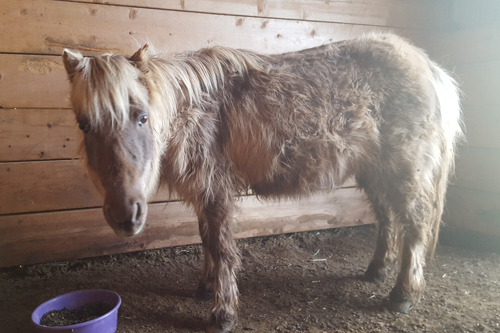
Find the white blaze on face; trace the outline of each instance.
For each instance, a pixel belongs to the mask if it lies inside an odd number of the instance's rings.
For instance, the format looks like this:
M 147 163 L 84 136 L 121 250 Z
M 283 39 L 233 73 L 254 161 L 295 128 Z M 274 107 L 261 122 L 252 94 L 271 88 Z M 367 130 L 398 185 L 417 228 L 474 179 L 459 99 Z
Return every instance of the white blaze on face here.
M 141 188 L 146 198 L 148 199 L 149 193 L 148 185 L 149 185 L 152 174 L 152 162 L 153 161 L 149 160 L 145 163 L 142 174 L 139 179 L 139 183 L 141 184 Z

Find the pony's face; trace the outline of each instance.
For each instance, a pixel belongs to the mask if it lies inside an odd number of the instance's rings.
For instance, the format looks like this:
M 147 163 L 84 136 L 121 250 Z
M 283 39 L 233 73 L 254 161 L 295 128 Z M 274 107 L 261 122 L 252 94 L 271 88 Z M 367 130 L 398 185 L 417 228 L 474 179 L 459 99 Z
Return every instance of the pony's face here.
M 88 120 L 84 119 L 78 119 L 79 125 L 83 129 L 84 135 L 83 143 L 87 158 L 87 166 L 93 182 L 105 198 L 103 208 L 104 215 L 108 223 L 118 236 L 131 236 L 140 232 L 145 224 L 147 213 L 146 187 L 151 174 L 152 154 L 151 129 L 147 122 L 148 118 L 146 110 L 131 107 L 130 121 L 119 131 L 108 126 L 96 129 L 89 127 Z
M 65 50 L 63 56 L 64 63 L 71 82 L 71 100 L 78 124 L 83 133 L 83 147 L 85 151 L 88 170 L 92 181 L 104 197 L 103 211 L 106 220 L 118 236 L 131 236 L 140 232 L 145 224 L 147 213 L 147 195 L 149 182 L 152 174 L 153 150 L 153 143 L 151 123 L 148 118 L 147 88 L 139 81 L 140 71 L 133 63 L 134 59 L 109 55 L 92 58 L 83 58 L 80 54 Z M 131 80 L 136 82 L 120 82 Z

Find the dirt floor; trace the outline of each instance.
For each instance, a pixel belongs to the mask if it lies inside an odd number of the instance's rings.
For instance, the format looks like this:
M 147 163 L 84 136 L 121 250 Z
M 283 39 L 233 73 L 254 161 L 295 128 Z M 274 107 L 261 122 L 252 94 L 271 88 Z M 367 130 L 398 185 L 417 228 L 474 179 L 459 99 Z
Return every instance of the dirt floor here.
M 500 332 L 500 254 L 481 252 L 439 246 L 436 258 L 426 269 L 427 290 L 421 302 L 407 314 L 391 313 L 382 306 L 394 282 L 396 268 L 391 269 L 391 275 L 384 284 L 379 285 L 363 282 L 358 277 L 368 265 L 374 245 L 374 226 L 360 227 L 242 240 L 238 241 L 243 257 L 243 270 L 239 273 L 240 303 L 240 322 L 235 332 Z M 60 294 L 80 289 L 99 288 L 114 290 L 121 295 L 123 303 L 120 309 L 118 332 L 146 333 L 203 331 L 208 321 L 211 302 L 198 302 L 192 297 L 195 291 L 202 261 L 201 246 L 187 246 L 174 248 L 56 263 L 0 270 L 0 332 L 30 332 L 30 314 L 39 304 Z

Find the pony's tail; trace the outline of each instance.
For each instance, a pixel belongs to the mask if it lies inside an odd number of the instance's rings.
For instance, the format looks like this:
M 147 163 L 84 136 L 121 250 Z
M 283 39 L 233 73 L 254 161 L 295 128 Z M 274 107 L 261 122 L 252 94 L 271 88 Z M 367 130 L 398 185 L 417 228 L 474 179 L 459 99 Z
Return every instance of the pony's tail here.
M 432 79 L 431 79 L 437 98 L 436 112 L 440 115 L 441 120 L 440 124 L 441 128 L 440 130 L 441 160 L 434 175 L 435 199 L 435 203 L 431 218 L 433 239 L 430 250 L 430 257 L 433 258 L 439 237 L 439 231 L 446 198 L 446 192 L 450 176 L 454 173 L 455 158 L 457 142 L 464 139 L 462 116 L 460 105 L 460 91 L 457 82 L 448 74 L 436 64 L 431 62 Z

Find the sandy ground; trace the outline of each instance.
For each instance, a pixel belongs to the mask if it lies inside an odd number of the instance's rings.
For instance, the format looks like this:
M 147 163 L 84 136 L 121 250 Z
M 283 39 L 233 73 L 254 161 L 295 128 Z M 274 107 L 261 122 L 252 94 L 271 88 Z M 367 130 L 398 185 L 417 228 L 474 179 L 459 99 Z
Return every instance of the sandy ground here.
M 407 314 L 392 313 L 382 306 L 394 283 L 396 272 L 395 266 L 385 283 L 379 285 L 360 281 L 359 276 L 368 265 L 374 245 L 374 226 L 364 226 L 326 231 L 312 232 L 242 240 L 238 242 L 243 258 L 243 270 L 239 273 L 240 303 L 240 320 L 235 332 L 500 332 L 500 255 L 496 253 L 480 252 L 444 246 L 439 246 L 435 260 L 426 267 L 427 290 L 419 304 Z M 195 245 L 73 261 L 13 268 L 0 270 L 0 332 L 30 332 L 30 314 L 39 304 L 60 294 L 80 289 L 101 288 L 113 290 L 122 295 L 123 303 L 120 309 L 118 333 L 203 331 L 208 321 L 211 303 L 198 301 L 193 298 L 203 258 L 200 246 Z

